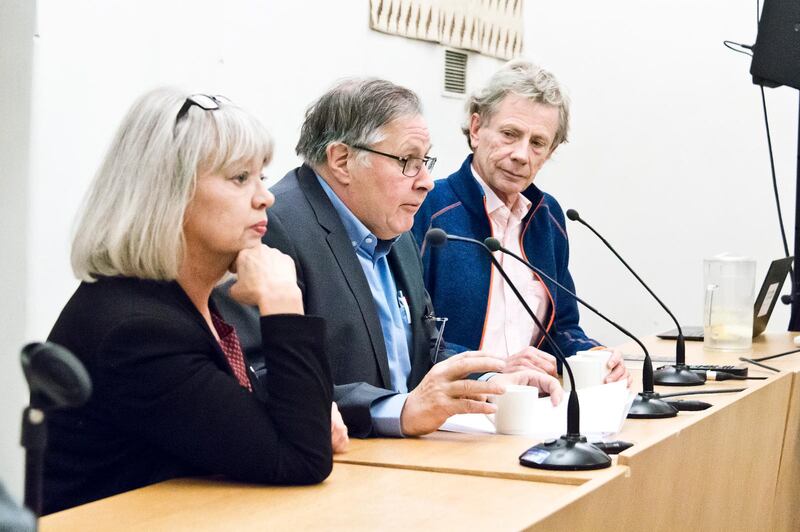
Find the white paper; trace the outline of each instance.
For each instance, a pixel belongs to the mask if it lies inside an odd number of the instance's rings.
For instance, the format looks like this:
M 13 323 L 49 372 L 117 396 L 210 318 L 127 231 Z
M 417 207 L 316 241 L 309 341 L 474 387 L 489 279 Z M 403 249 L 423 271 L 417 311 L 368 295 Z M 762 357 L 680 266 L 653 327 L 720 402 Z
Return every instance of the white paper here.
M 619 432 L 635 397 L 635 393 L 627 389 L 625 380 L 582 389 L 578 393 L 580 405 L 580 432 L 591 440 L 603 439 Z M 533 431 L 525 435 L 545 439 L 558 437 L 566 433 L 568 394 L 566 392 L 559 406 L 553 407 L 549 397 L 538 398 L 535 412 L 536 420 Z M 439 430 L 474 434 L 495 432 L 491 417 L 481 414 L 459 414 L 449 418 Z
M 488 433 L 495 434 L 495 427 L 493 421 L 493 416 L 488 416 L 484 414 L 457 414 L 448 418 L 439 430 L 453 432 L 472 434 Z

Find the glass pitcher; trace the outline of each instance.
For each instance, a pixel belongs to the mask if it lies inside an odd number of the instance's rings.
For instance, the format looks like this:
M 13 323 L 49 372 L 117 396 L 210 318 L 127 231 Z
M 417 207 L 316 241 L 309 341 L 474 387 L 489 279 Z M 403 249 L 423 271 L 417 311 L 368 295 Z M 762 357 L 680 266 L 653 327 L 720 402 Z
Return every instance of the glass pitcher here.
M 704 308 L 704 347 L 709 349 L 737 351 L 749 349 L 752 345 L 754 293 L 756 260 L 724 254 L 704 260 L 705 303 Z

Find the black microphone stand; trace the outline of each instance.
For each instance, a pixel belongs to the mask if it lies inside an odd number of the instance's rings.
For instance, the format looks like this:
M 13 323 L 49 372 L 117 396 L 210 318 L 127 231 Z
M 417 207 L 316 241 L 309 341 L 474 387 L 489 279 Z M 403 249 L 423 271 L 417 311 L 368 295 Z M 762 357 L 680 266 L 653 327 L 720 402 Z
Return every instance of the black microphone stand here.
M 566 368 L 572 387 L 567 404 L 567 433 L 559 438 L 548 440 L 529 449 L 524 454 L 533 453 L 537 457 L 535 462 L 527 462 L 522 465 L 551 470 L 590 470 L 610 467 L 611 459 L 607 454 L 589 442 L 586 437 L 580 434 L 580 410 L 577 390 L 571 368 L 560 349 L 530 308 L 492 253 L 481 241 L 448 234 L 440 229 L 431 229 L 425 237 L 432 246 L 442 246 L 445 240 L 461 241 L 476 245 L 485 250 L 492 263 L 508 284 L 527 312 L 542 332 L 558 358 Z M 427 238 L 432 232 L 440 232 L 436 238 Z
M 40 401 L 32 396 L 30 405 L 24 409 L 21 433 L 21 444 L 25 451 L 25 480 L 24 505 L 33 512 L 36 516 L 40 516 L 42 511 L 42 482 L 44 453 L 47 443 L 47 428 L 45 411 L 41 406 Z
M 42 486 L 44 463 L 44 456 L 48 437 L 46 413 L 50 410 L 62 408 L 73 408 L 85 404 L 91 394 L 91 380 L 83 364 L 69 351 L 61 346 L 51 343 L 30 343 L 23 348 L 20 357 L 22 368 L 30 389 L 30 403 L 23 413 L 21 433 L 21 446 L 26 450 L 25 463 L 25 483 L 24 504 L 38 517 L 42 512 Z
M 568 209 L 566 214 L 569 219 L 580 222 L 599 238 L 670 316 L 677 327 L 678 333 L 676 341 L 676 363 L 670 366 L 666 366 L 654 372 L 654 380 L 655 384 L 671 386 L 680 386 L 701 385 L 705 383 L 705 378 L 690 370 L 685 361 L 685 341 L 680 324 L 672 313 L 650 288 L 615 250 L 606 239 L 602 236 L 590 225 L 581 218 L 577 211 L 573 209 Z
M 679 413 L 673 406 L 662 400 L 659 394 L 654 391 L 653 374 L 653 366 L 648 350 L 640 340 L 628 331 L 601 313 L 570 290 L 562 285 L 543 271 L 529 262 L 501 245 L 498 239 L 491 237 L 484 240 L 485 245 L 492 251 L 499 251 L 512 257 L 571 296 L 577 301 L 638 344 L 644 353 L 643 373 L 642 377 L 643 383 L 642 392 L 638 393 L 627 416 L 629 418 L 643 418 L 650 419 L 675 417 Z

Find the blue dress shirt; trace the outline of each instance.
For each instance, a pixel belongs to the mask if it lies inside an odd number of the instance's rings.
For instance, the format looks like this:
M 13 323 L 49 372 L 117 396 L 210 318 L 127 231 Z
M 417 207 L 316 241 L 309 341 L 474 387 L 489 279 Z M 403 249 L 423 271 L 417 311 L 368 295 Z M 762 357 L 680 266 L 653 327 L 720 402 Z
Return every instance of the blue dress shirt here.
M 398 290 L 388 263 L 387 256 L 397 238 L 390 240 L 380 240 L 354 215 L 335 193 L 324 179 L 317 175 L 317 179 L 340 217 L 369 285 L 381 325 L 388 361 L 392 389 L 400 393 L 377 401 L 371 405 L 370 410 L 374 427 L 377 433 L 386 436 L 401 436 L 400 415 L 408 394 L 407 380 L 411 369 L 410 356 L 411 334 L 410 315 L 404 295 Z

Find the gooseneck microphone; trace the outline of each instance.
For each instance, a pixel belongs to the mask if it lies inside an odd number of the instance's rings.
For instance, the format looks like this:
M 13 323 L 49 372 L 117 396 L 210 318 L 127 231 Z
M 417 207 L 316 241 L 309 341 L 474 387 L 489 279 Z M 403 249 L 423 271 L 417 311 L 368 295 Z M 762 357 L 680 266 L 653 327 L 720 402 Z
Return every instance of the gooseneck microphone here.
M 580 409 L 575 382 L 571 368 L 565 356 L 535 314 L 528 305 L 495 257 L 483 242 L 469 238 L 449 234 L 438 228 L 431 228 L 426 234 L 425 239 L 432 247 L 440 247 L 446 244 L 448 240 L 463 242 L 475 245 L 486 252 L 491 261 L 552 347 L 553 352 L 566 368 L 572 386 L 567 405 L 567 433 L 559 438 L 548 440 L 529 449 L 523 455 L 535 457 L 519 463 L 526 466 L 552 470 L 589 470 L 610 467 L 611 459 L 607 454 L 587 441 L 586 437 L 580 434 Z
M 92 386 L 88 373 L 81 362 L 67 349 L 57 344 L 48 342 L 44 343 L 31 343 L 25 346 L 21 353 L 21 365 L 28 384 L 32 398 L 31 406 L 42 409 L 71 408 L 82 406 L 88 399 L 91 394 Z
M 703 385 L 705 378 L 690 370 L 685 361 L 685 341 L 680 324 L 673 314 L 641 278 L 615 250 L 606 239 L 597 232 L 594 228 L 581 218 L 578 212 L 573 209 L 568 209 L 565 216 L 573 221 L 577 221 L 586 227 L 599 238 L 667 313 L 675 324 L 678 331 L 676 343 L 676 363 L 671 366 L 665 366 L 654 373 L 655 384 L 673 386 Z
M 556 286 L 568 294 L 585 307 L 630 338 L 639 345 L 644 353 L 643 374 L 642 373 L 643 389 L 635 398 L 627 417 L 632 418 L 665 418 L 677 416 L 678 411 L 668 403 L 661 400 L 659 394 L 654 391 L 652 361 L 645 345 L 636 337 L 620 325 L 616 323 L 558 282 L 542 270 L 503 246 L 499 240 L 493 237 L 484 239 L 485 246 L 491 251 L 499 251 L 512 257 L 530 269 L 551 282 Z
M 92 392 L 91 380 L 83 364 L 68 349 L 53 343 L 32 343 L 25 346 L 21 353 L 21 365 L 30 390 L 30 404 L 23 412 L 21 444 L 26 449 L 25 466 L 25 485 L 24 504 L 37 516 L 41 515 L 43 460 L 47 442 L 46 412 L 54 409 L 79 407 L 86 403 Z

